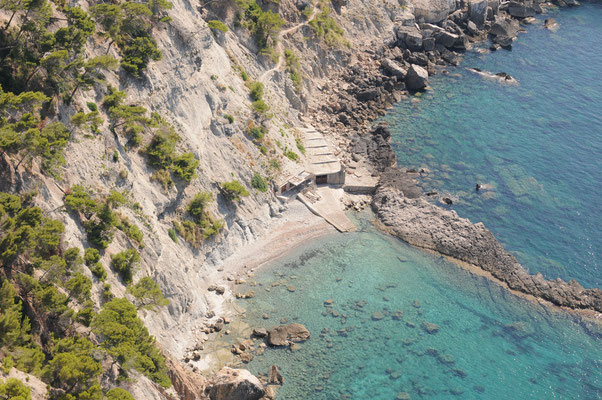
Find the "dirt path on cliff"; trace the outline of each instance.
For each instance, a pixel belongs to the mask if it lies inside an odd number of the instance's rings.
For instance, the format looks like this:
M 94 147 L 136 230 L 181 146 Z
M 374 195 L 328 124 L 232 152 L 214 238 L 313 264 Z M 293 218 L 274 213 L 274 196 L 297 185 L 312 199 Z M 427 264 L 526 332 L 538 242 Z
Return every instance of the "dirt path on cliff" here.
M 288 28 L 279 32 L 276 43 L 276 50 L 278 53 L 278 61 L 276 65 L 272 68 L 264 72 L 258 79 L 259 82 L 265 83 L 266 78 L 272 73 L 280 69 L 283 64 L 285 59 L 284 52 L 284 48 L 282 44 L 282 40 L 284 36 L 295 31 L 304 26 L 307 26 L 310 21 L 314 19 L 318 12 L 320 11 L 318 7 L 315 7 L 313 10 L 311 15 L 305 21 L 290 28 Z

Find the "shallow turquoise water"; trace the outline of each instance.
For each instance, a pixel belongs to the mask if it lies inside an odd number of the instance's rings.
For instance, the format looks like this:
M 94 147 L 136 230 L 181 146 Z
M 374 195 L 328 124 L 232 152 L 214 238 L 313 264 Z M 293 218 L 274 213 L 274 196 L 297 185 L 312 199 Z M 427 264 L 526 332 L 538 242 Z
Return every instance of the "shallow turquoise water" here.
M 482 55 L 468 54 L 460 68 L 449 70 L 453 76 L 436 76 L 431 83 L 435 91 L 423 95 L 421 103 L 401 102 L 385 118 L 394 130 L 393 144 L 401 166 L 427 167 L 433 172 L 422 179 L 423 188 L 451 195 L 456 201 L 453 208 L 474 222 L 482 221 L 511 252 L 532 272 L 539 271 L 549 278 L 576 279 L 586 287 L 602 287 L 602 219 L 600 213 L 602 194 L 602 4 L 586 4 L 578 8 L 551 13 L 561 26 L 555 34 L 543 28 L 541 23 L 528 27 L 528 33 L 520 35 L 512 50 Z M 476 67 L 495 73 L 503 71 L 515 77 L 521 85 L 510 86 L 487 80 L 467 71 L 464 67 Z M 491 185 L 493 189 L 477 194 L 474 189 L 477 182 Z
M 517 297 L 491 283 L 437 257 L 412 248 L 378 232 L 364 219 L 361 232 L 324 238 L 302 248 L 258 273 L 255 284 L 239 291 L 254 290 L 256 297 L 238 302 L 247 309 L 247 321 L 254 327 L 273 327 L 283 318 L 305 324 L 313 336 L 296 350 L 268 349 L 247 366 L 254 373 L 267 373 L 270 364 L 278 365 L 286 380 L 278 395 L 280 400 L 314 399 L 319 400 L 350 399 L 393 400 L 402 392 L 414 399 L 602 399 L 602 331 L 573 315 L 550 310 Z M 486 55 L 468 54 L 462 67 L 471 66 L 494 72 L 505 71 L 520 80 L 520 86 L 503 86 L 470 74 L 462 68 L 449 71 L 461 77 L 440 76 L 431 80 L 435 91 L 423 95 L 420 103 L 402 102 L 386 117 L 394 132 L 394 145 L 402 166 L 428 168 L 434 172 L 422 178 L 425 189 L 449 193 L 458 200 L 453 206 L 460 215 L 484 222 L 527 268 L 550 277 L 576 278 L 586 286 L 602 286 L 600 267 L 602 229 L 598 210 L 602 196 L 601 166 L 602 144 L 602 6 L 586 5 L 554 15 L 562 29 L 553 34 L 535 25 L 515 43 L 513 51 Z M 493 189 L 475 194 L 475 182 L 489 184 Z M 439 326 L 437 333 L 427 333 L 421 324 L 427 322 Z M 334 301 L 332 308 L 324 305 L 326 298 Z M 372 314 L 381 313 L 383 318 L 375 321 Z M 403 312 L 403 316 L 394 320 L 395 311 Z
M 286 380 L 278 399 L 395 399 L 398 393 L 407 392 L 412 398 L 519 399 L 594 399 L 602 397 L 602 348 L 600 338 L 587 333 L 576 319 L 568 314 L 553 312 L 509 294 L 496 285 L 473 275 L 437 257 L 426 254 L 369 228 L 368 231 L 321 239 L 257 275 L 256 298 L 240 301 L 252 326 L 269 328 L 280 323 L 281 318 L 306 324 L 313 336 L 297 350 L 268 349 L 264 355 L 256 357 L 247 367 L 254 373 L 266 373 L 271 364 L 278 365 Z M 436 323 L 440 328 L 437 333 L 429 334 L 421 326 L 423 322 Z M 327 298 L 335 301 L 332 307 L 339 315 L 323 315 Z M 384 318 L 378 321 L 371 319 L 374 312 L 383 312 Z M 395 321 L 392 317 L 396 310 L 404 311 L 401 319 Z M 262 318 L 263 312 L 270 315 L 269 321 Z M 363 309 L 356 305 L 361 301 L 365 302 Z

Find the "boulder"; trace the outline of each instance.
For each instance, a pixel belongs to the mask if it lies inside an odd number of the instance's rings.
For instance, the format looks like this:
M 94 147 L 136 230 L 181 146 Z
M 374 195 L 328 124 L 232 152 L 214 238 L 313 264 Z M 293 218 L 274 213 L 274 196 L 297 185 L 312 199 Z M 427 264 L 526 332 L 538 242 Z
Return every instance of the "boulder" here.
M 467 24 L 467 29 L 468 33 L 474 36 L 478 34 L 479 32 L 479 31 L 476 25 L 473 21 L 469 21 Z
M 259 380 L 247 370 L 243 369 L 232 369 L 224 366 L 213 379 L 207 389 L 210 400 L 260 400 L 265 394 L 265 390 Z
M 404 68 L 401 67 L 401 65 L 394 61 L 389 59 L 385 59 L 382 63 L 381 66 L 384 70 L 388 72 L 393 76 L 397 77 L 400 81 L 401 80 L 405 79 L 407 72 Z
M 456 4 L 455 0 L 413 0 L 414 10 L 414 14 L 417 19 L 429 23 L 438 23 L 445 19 L 449 14 L 455 10 Z
M 435 46 L 435 38 L 433 37 L 426 37 L 428 38 L 424 38 L 422 44 L 423 44 L 423 48 L 426 52 L 434 50 Z
M 358 92 L 357 96 L 356 96 L 359 101 L 367 101 L 376 99 L 380 94 L 380 92 L 378 88 L 367 88 L 369 89 L 365 89 Z
M 521 3 L 515 2 L 509 2 L 508 5 L 507 12 L 512 16 L 518 18 L 522 18 L 533 17 L 535 14 L 535 10 L 531 7 Z
M 448 31 L 442 31 L 434 34 L 435 40 L 436 38 L 436 43 L 440 44 L 447 48 L 450 48 L 454 46 L 459 37 L 459 35 L 447 32 Z
M 409 90 L 413 90 L 414 91 L 423 89 L 427 86 L 428 82 L 428 72 L 423 68 L 417 65 L 412 64 L 409 69 L 406 78 L 406 84 Z
M 255 328 L 254 330 L 253 328 L 252 336 L 259 338 L 263 338 L 267 336 L 267 330 L 263 328 Z
M 281 325 L 273 328 L 268 331 L 268 344 L 279 347 L 288 345 L 292 342 L 301 342 L 306 340 L 310 338 L 310 333 L 305 326 L 297 323 L 295 323 L 288 325 Z
M 283 385 L 284 383 L 284 378 L 280 372 L 277 366 L 273 365 L 272 365 L 269 372 L 268 377 L 268 383 L 270 384 L 274 384 Z
M 558 30 L 559 26 L 559 25 L 556 20 L 552 18 L 549 18 L 545 20 L 544 24 L 545 28 L 549 30 L 554 31 Z
M 418 51 L 422 49 L 422 35 L 418 29 L 414 26 L 410 27 L 406 26 L 398 26 L 396 33 L 398 40 L 404 44 L 406 48 L 412 51 Z
M 512 45 L 512 38 L 505 36 L 499 35 L 494 37 L 493 41 L 495 44 L 499 44 L 502 47 L 507 49 L 511 47 Z
M 399 26 L 414 26 L 416 21 L 415 22 L 415 17 L 414 15 L 409 9 L 405 8 L 406 9 L 402 9 L 400 13 L 398 13 L 395 17 L 395 24 Z
M 487 14 L 488 0 L 469 0 L 469 17 L 471 21 L 475 23 L 478 27 L 482 27 L 486 20 Z
M 488 7 L 491 8 L 492 12 L 492 13 L 494 16 L 498 14 L 499 10 L 500 2 L 500 0 L 488 0 Z
M 513 20 L 501 18 L 502 17 L 496 17 L 495 21 L 491 28 L 490 33 L 497 36 L 505 36 L 511 38 L 517 37 L 519 27 L 517 22 Z

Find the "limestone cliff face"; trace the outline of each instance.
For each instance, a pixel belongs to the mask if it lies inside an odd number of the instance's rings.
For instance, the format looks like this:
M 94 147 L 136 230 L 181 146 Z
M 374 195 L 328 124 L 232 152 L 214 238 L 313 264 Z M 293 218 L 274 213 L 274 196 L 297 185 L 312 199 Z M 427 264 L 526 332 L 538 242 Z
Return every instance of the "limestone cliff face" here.
M 267 194 L 252 190 L 249 183 L 255 173 L 274 177 L 298 170 L 304 156 L 296 149 L 297 127 L 302 126 L 302 113 L 320 102 L 318 94 L 328 90 L 328 78 L 341 66 L 356 62 L 358 55 L 363 49 L 379 47 L 392 33 L 396 17 L 404 11 L 398 0 L 355 0 L 334 3 L 331 15 L 344 30 L 343 41 L 331 47 L 313 33 L 294 0 L 281 0 L 279 5 L 268 4 L 285 18 L 284 34 L 279 37 L 282 47 L 276 46 L 277 50 L 292 49 L 298 57 L 303 78 L 300 90 L 295 87 L 283 63 L 274 64 L 268 57 L 260 55 L 248 31 L 235 25 L 236 6 L 233 1 L 208 2 L 204 9 L 196 1 L 174 0 L 170 23 L 156 28 L 153 34 L 163 55 L 161 61 L 151 62 L 143 78 L 135 79 L 124 74 L 109 73 L 105 76 L 107 83 L 128 92 L 127 102 L 158 112 L 175 128 L 182 139 L 178 145 L 179 151 L 191 151 L 200 162 L 198 177 L 188 184 L 180 182 L 166 192 L 152 177 L 154 170 L 139 151 L 127 148 L 125 139 L 111 133 L 106 113 L 101 113 L 105 121 L 95 138 L 77 134 L 66 150 L 67 164 L 59 181 L 34 173 L 34 179 L 26 179 L 24 189 L 38 189 L 38 203 L 54 218 L 61 219 L 66 225 L 65 241 L 67 246 L 87 247 L 86 234 L 78 219 L 62 207 L 65 193 L 71 186 L 81 184 L 102 195 L 116 189 L 127 194 L 129 204 L 139 203 L 139 207 L 121 207 L 120 212 L 140 227 L 144 234 L 144 246 L 140 251 L 142 262 L 134 277 L 151 276 L 159 285 L 171 304 L 157 312 L 142 312 L 147 327 L 170 356 L 179 360 L 198 340 L 198 330 L 206 322 L 210 309 L 219 311 L 221 298 L 206 289 L 215 279 L 223 260 L 243 244 L 251 242 L 268 228 L 270 220 L 281 212 L 283 207 L 269 189 Z M 225 221 L 225 227 L 217 237 L 207 240 L 197 249 L 181 240 L 176 244 L 168 234 L 172 221 L 182 215 L 189 200 L 200 191 L 213 193 L 216 200 L 211 205 L 211 214 Z M 268 117 L 257 117 L 250 106 L 251 100 L 240 71 L 266 85 L 265 99 L 270 108 Z M 115 295 L 124 296 L 126 287 L 108 268 L 110 256 L 130 246 L 128 239 L 118 232 L 101 259 L 109 273 L 108 280 Z M 107 89 L 79 92 L 70 106 L 58 110 L 62 120 L 67 120 L 78 110 L 85 109 L 87 101 L 101 104 Z M 250 189 L 251 195 L 235 206 L 218 195 L 218 183 L 237 179 Z M 264 124 L 268 129 L 264 142 L 269 151 L 266 156 L 246 133 L 250 121 Z M 145 398 L 161 398 L 166 396 L 143 378 L 131 391 Z M 86 44 L 87 56 L 106 54 L 107 41 L 95 37 Z M 207 21 L 212 19 L 223 20 L 231 29 L 225 33 L 209 29 Z M 283 155 L 286 149 L 295 150 L 301 158 L 297 164 Z M 93 287 L 93 298 L 100 304 L 102 284 Z M 224 117 L 226 113 L 235 118 L 231 124 Z M 273 159 L 281 165 L 280 170 L 273 168 Z M 109 54 L 118 55 L 114 46 L 109 48 Z M 78 2 L 79 6 L 87 8 L 86 2 Z

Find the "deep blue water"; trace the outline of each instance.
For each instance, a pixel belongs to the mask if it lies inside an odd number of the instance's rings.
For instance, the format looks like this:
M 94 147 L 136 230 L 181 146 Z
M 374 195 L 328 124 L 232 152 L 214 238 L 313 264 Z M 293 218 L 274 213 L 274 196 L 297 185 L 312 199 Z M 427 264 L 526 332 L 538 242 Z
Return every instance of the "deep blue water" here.
M 394 132 L 393 144 L 401 166 L 429 168 L 433 172 L 422 177 L 421 184 L 425 189 L 451 196 L 456 201 L 453 207 L 461 215 L 475 222 L 482 221 L 528 270 L 541 272 L 548 278 L 576 279 L 586 287 L 602 287 L 602 220 L 601 216 L 602 196 L 602 4 L 585 4 L 580 8 L 551 13 L 561 26 L 554 34 L 539 24 L 527 27 L 528 33 L 520 35 L 512 51 L 500 51 L 489 54 L 468 54 L 460 68 L 450 70 L 451 76 L 439 75 L 430 81 L 434 91 L 422 95 L 420 103 L 407 101 L 399 104 L 386 117 Z M 488 80 L 466 71 L 465 67 L 475 67 L 495 73 L 502 71 L 514 76 L 520 83 L 516 87 Z M 488 184 L 493 189 L 476 194 L 475 183 Z
M 246 366 L 254 373 L 267 373 L 269 365 L 278 365 L 286 380 L 279 393 L 278 400 L 395 399 L 602 399 L 602 330 L 570 313 L 549 309 L 515 296 L 483 278 L 376 231 L 367 219 L 360 219 L 360 232 L 323 238 L 292 253 L 262 271 L 240 291 L 254 290 L 255 298 L 239 301 L 251 326 L 269 328 L 279 324 L 282 318 L 306 324 L 313 336 L 294 350 L 268 349 Z M 401 166 L 429 168 L 432 172 L 421 179 L 425 189 L 448 193 L 458 200 L 453 206 L 460 215 L 485 223 L 530 271 L 540 271 L 549 277 L 576 278 L 586 286 L 602 286 L 599 266 L 601 229 L 598 209 L 602 192 L 600 174 L 602 147 L 602 8 L 595 4 L 554 14 L 562 29 L 554 34 L 533 25 L 515 44 L 513 51 L 482 55 L 467 55 L 463 67 L 472 66 L 493 72 L 506 71 L 521 81 L 519 86 L 503 86 L 472 75 L 462 68 L 449 71 L 461 77 L 441 76 L 431 79 L 434 92 L 421 95 L 421 101 L 400 103 L 386 118 L 394 129 L 394 143 Z M 475 182 L 491 185 L 492 190 L 474 194 Z M 438 332 L 428 333 L 422 323 L 437 324 Z M 324 305 L 326 299 L 333 299 L 332 307 Z

